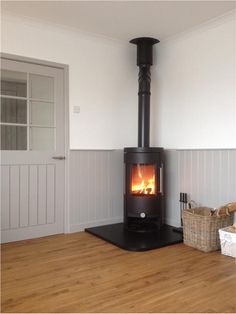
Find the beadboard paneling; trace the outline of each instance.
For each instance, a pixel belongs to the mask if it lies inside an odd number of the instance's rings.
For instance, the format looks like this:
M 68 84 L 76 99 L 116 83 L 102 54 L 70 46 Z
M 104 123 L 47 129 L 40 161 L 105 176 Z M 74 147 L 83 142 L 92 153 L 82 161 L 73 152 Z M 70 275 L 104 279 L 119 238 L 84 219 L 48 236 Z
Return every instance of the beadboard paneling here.
M 107 151 L 71 151 L 70 153 L 70 180 L 69 184 L 70 204 L 70 231 L 73 232 L 82 230 L 86 227 L 118 222 L 122 221 L 123 213 L 123 150 Z
M 117 150 L 115 151 L 71 151 L 70 156 L 70 231 L 73 232 L 82 230 L 87 227 L 119 222 L 123 219 L 123 150 Z M 236 150 L 165 150 L 166 161 L 165 178 L 165 220 L 168 224 L 178 226 L 180 222 L 179 203 L 179 192 L 185 192 L 200 205 L 204 205 L 212 207 L 216 207 L 232 201 L 236 201 Z
M 166 171 L 167 175 L 166 182 L 166 222 L 175 225 L 179 225 L 179 204 L 178 200 L 180 192 L 187 192 L 191 199 L 197 202 L 197 204 L 212 207 L 217 207 L 236 200 L 236 150 L 231 149 L 229 150 L 166 150 Z
M 1 230 L 7 231 L 40 225 L 50 224 L 55 222 L 55 165 L 51 164 L 45 165 L 1 165 Z

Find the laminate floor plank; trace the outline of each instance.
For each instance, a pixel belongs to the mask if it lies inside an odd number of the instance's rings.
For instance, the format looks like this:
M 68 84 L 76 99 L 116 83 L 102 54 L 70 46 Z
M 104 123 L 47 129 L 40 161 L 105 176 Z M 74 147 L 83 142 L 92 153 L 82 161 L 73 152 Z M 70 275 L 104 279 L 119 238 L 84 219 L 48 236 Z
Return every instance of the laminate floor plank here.
M 59 312 L 66 313 L 82 312 L 87 313 L 100 312 L 104 313 L 115 312 L 147 312 L 151 313 L 160 312 L 215 313 L 219 312 L 230 313 L 236 313 L 236 264 L 233 258 L 221 255 L 220 252 L 204 253 L 181 244 L 144 252 L 128 252 L 114 246 L 85 232 L 73 233 L 75 234 L 59 235 L 5 244 L 2 245 L 2 312 L 27 313 Z

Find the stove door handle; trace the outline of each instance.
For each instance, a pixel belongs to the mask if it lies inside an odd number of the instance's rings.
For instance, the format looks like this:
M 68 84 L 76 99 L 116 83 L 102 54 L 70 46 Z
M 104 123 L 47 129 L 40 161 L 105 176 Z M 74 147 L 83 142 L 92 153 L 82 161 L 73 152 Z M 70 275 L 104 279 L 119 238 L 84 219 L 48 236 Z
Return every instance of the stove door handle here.
M 164 194 L 163 191 L 163 163 L 160 168 L 160 191 L 158 191 L 162 194 Z

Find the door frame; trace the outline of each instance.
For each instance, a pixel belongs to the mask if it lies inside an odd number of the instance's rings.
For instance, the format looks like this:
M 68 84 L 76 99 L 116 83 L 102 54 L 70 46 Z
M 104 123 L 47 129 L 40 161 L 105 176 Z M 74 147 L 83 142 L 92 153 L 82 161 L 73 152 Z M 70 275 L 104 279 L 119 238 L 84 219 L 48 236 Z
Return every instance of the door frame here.
M 64 194 L 65 192 L 64 215 L 63 213 L 64 219 L 64 233 L 70 233 L 69 206 L 69 160 L 70 156 L 69 141 L 69 134 L 70 136 L 69 127 L 69 65 L 55 62 L 38 59 L 6 53 L 0 53 L 0 58 L 3 59 L 14 61 L 27 63 L 55 68 L 63 70 L 63 89 L 64 95 L 63 99 L 65 114 L 65 127 L 64 131 L 65 137 L 65 158 L 66 156 L 65 163 L 65 189 Z

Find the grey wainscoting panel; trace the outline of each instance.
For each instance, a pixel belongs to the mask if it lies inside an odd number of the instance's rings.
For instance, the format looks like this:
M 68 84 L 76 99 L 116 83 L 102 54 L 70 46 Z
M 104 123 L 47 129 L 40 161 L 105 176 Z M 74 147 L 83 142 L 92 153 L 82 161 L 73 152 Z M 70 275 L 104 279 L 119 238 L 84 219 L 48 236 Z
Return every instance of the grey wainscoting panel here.
M 70 231 L 73 232 L 82 230 L 87 227 L 113 223 L 122 221 L 123 213 L 123 150 L 107 151 L 78 151 L 70 152 Z M 217 207 L 229 202 L 236 201 L 236 150 L 165 150 L 166 162 L 165 191 L 166 206 L 165 207 L 165 220 L 167 224 L 178 226 L 180 222 L 179 201 L 179 192 L 185 192 L 200 205 L 213 207 Z
M 74 232 L 82 230 L 87 227 L 119 222 L 122 221 L 123 213 L 123 150 L 107 151 L 102 151 L 72 150 L 70 153 L 70 180 L 69 184 L 70 196 L 70 231 Z
M 215 149 L 217 150 L 167 150 L 166 153 L 166 215 L 165 213 L 167 223 L 178 225 L 180 221 L 179 216 L 179 204 L 178 200 L 179 196 L 179 192 L 184 192 L 188 193 L 189 197 L 194 200 L 197 204 L 212 207 L 218 207 L 227 203 L 230 202 L 236 201 L 236 149 L 222 150 Z

